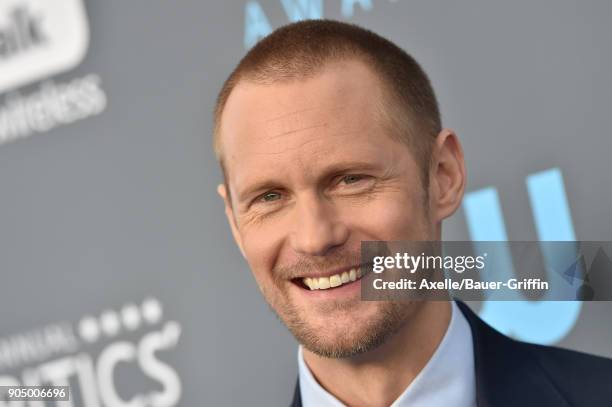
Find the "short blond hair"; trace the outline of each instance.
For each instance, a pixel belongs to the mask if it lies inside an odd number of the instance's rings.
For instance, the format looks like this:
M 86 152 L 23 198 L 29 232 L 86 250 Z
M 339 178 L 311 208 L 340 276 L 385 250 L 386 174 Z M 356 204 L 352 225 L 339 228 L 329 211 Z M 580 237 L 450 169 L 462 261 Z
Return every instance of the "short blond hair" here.
M 381 80 L 385 96 L 381 110 L 392 136 L 407 144 L 414 155 L 421 169 L 422 182 L 427 186 L 432 147 L 435 139 L 441 130 L 441 122 L 438 104 L 428 77 L 415 59 L 395 44 L 373 32 L 355 25 L 331 20 L 306 20 L 281 27 L 257 43 L 241 60 L 224 83 L 218 95 L 214 112 L 213 147 L 225 178 L 226 172 L 224 167 L 220 138 L 222 113 L 229 96 L 238 83 L 242 81 L 265 84 L 298 80 L 314 76 L 328 63 L 344 60 L 357 59 L 367 64 Z

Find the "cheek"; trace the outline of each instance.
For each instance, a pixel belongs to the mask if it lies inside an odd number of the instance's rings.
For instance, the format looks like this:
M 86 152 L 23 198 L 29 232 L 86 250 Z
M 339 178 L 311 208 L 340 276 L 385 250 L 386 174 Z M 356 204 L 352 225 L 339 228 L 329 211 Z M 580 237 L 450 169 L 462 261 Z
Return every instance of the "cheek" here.
M 274 228 L 264 225 L 258 225 L 256 226 L 247 228 L 242 234 L 242 242 L 248 264 L 258 283 L 267 285 L 272 278 L 272 270 L 276 263 L 278 252 L 280 238 L 278 228 Z
M 363 232 L 369 239 L 390 241 L 393 240 L 420 240 L 426 238 L 425 230 L 427 220 L 425 214 L 423 206 L 417 195 L 410 197 L 407 194 L 395 193 L 378 197 L 367 205 L 359 209 L 353 213 L 354 225 L 355 229 Z

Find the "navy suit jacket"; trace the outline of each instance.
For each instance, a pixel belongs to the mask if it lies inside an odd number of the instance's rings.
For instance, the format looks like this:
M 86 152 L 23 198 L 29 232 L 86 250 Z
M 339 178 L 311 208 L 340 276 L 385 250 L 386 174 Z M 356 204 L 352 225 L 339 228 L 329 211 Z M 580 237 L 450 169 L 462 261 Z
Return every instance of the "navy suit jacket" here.
M 483 321 L 462 302 L 456 302 L 469 323 L 473 338 L 475 365 L 477 407 L 612 407 L 612 360 L 583 353 L 554 347 L 531 344 L 514 340 L 498 332 Z M 302 407 L 298 380 L 291 407 Z

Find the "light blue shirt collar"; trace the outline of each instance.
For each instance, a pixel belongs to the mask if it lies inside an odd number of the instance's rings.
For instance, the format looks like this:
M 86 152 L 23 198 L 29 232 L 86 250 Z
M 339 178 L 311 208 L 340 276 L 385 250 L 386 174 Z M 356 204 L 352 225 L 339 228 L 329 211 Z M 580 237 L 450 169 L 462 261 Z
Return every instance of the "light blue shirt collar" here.
M 453 300 L 450 323 L 440 344 L 426 365 L 412 382 L 390 407 L 445 407 L 449 406 L 460 407 L 476 407 L 476 389 L 472 334 L 467 321 Z M 344 407 L 346 406 L 319 385 L 304 360 L 302 345 L 298 350 L 299 383 L 303 407 Z

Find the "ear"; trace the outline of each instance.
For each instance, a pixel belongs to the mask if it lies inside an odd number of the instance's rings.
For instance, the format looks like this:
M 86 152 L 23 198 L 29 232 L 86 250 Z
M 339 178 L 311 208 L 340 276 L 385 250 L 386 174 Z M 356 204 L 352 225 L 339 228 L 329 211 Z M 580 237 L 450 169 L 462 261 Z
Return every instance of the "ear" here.
M 225 208 L 225 212 L 228 222 L 230 226 L 233 237 L 242 255 L 246 259 L 245 253 L 243 248 L 242 243 L 241 237 L 238 230 L 235 217 L 234 217 L 232 205 L 229 199 L 228 192 L 224 184 L 219 184 L 217 187 L 217 192 L 221 197 L 223 199 Z
M 431 207 L 434 211 L 436 221 L 440 221 L 452 215 L 460 205 L 462 201 L 464 193 L 466 181 L 466 174 L 463 151 L 458 138 L 454 131 L 450 129 L 443 129 L 437 137 L 432 153 L 432 166 L 430 174 L 430 203 Z

